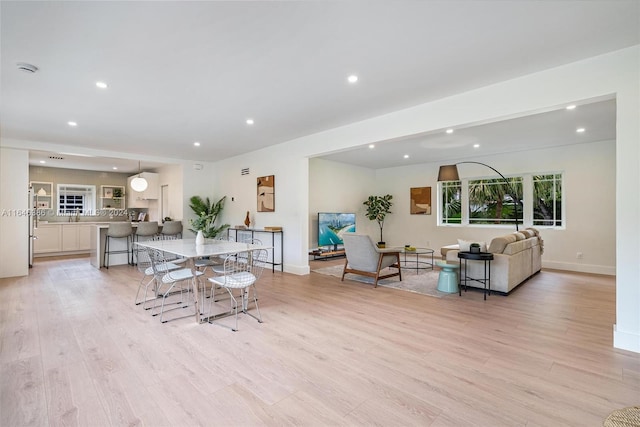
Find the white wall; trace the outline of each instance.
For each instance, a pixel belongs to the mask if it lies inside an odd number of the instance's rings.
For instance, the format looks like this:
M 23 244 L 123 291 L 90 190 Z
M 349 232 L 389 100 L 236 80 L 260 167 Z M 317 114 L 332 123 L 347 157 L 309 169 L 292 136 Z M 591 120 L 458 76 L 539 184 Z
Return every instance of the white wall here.
M 2 243 L 0 247 L 0 278 L 6 277 L 23 276 L 28 274 L 28 244 L 29 224 L 28 209 L 30 208 L 28 198 L 29 179 L 28 160 L 28 151 L 0 147 L 0 198 L 0 234 Z
M 161 188 L 166 185 L 168 188 L 168 212 L 164 215 L 172 218 L 172 219 L 181 221 L 184 216 L 184 212 L 183 199 L 184 195 L 183 180 L 183 165 L 179 164 L 172 164 L 161 167 L 157 171 L 159 178 L 159 184 Z M 161 200 L 159 199 L 158 206 L 159 215 L 161 215 Z M 164 218 L 160 218 L 162 221 Z
M 309 243 L 314 249 L 318 245 L 318 212 L 351 212 L 356 213 L 356 229 L 358 233 L 369 234 L 371 223 L 364 215 L 365 209 L 363 202 L 370 195 L 376 193 L 375 171 L 367 168 L 355 167 L 342 163 L 318 159 L 310 159 L 309 166 Z
M 210 162 L 197 162 L 181 161 L 182 175 L 181 179 L 183 191 L 181 195 L 182 215 L 182 220 L 184 229 L 183 236 L 186 238 L 192 238 L 196 235 L 189 231 L 190 225 L 190 220 L 195 219 L 196 215 L 189 207 L 190 204 L 189 199 L 193 196 L 198 195 L 204 198 L 208 197 L 212 200 L 217 200 L 222 196 L 216 187 L 214 178 L 216 173 L 217 166 Z M 194 164 L 198 165 L 197 169 Z

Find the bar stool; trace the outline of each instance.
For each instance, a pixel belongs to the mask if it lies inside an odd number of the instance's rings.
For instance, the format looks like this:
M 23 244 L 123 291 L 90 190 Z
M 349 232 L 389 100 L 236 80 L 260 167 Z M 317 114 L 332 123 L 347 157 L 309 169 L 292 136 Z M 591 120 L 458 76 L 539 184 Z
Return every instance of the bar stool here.
M 133 254 L 131 248 L 132 235 L 133 231 L 131 223 L 127 222 L 114 222 L 109 224 L 105 240 L 103 260 L 103 265 L 108 269 L 110 264 L 108 263 L 110 254 L 114 254 L 127 253 L 128 264 L 132 266 L 133 262 L 132 258 Z M 109 250 L 110 239 L 122 239 L 126 239 L 127 250 Z
M 142 236 L 142 241 L 147 240 L 155 240 L 158 235 L 159 225 L 158 227 L 158 222 L 138 222 L 136 230 L 133 236 L 133 242 L 140 242 Z M 139 249 L 136 244 L 135 246 L 134 252 L 135 256 L 135 263 L 137 263 Z M 132 257 L 133 260 L 133 254 Z
M 182 236 L 183 227 L 182 222 L 178 221 L 167 221 L 163 223 L 162 229 L 160 233 L 160 239 L 176 239 Z

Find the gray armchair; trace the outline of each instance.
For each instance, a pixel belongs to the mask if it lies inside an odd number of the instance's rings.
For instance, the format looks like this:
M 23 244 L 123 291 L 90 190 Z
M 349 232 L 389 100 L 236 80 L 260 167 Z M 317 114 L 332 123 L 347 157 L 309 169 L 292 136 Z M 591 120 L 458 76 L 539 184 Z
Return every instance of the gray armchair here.
M 398 276 L 400 281 L 402 281 L 400 263 L 400 250 L 391 248 L 387 249 L 380 249 L 376 246 L 368 235 L 361 235 L 353 233 L 344 233 L 343 239 L 346 257 L 342 278 L 348 273 L 362 275 L 374 278 L 374 287 L 377 287 L 378 280 L 391 277 Z M 385 274 L 381 275 L 381 270 L 389 267 L 393 267 L 398 269 Z

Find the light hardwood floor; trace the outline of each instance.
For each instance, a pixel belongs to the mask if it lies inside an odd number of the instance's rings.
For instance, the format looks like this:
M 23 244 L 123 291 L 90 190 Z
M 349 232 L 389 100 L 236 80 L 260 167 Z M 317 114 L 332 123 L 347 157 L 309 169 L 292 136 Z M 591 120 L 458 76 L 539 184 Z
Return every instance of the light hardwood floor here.
M 640 355 L 612 348 L 612 326 L 615 322 L 615 281 L 612 277 L 543 270 L 508 297 L 493 295 L 483 302 L 480 291 L 441 299 L 319 275 L 298 276 L 265 270 L 259 288 L 263 324 L 242 316 L 238 333 L 210 324 L 197 325 L 191 317 L 163 324 L 133 303 L 139 275 L 134 267 L 122 266 L 99 270 L 90 266 L 87 258 L 38 259 L 28 278 L 0 279 L 0 426 L 82 425 L 215 426 L 255 425 L 354 426 L 599 426 L 611 410 L 640 403 Z

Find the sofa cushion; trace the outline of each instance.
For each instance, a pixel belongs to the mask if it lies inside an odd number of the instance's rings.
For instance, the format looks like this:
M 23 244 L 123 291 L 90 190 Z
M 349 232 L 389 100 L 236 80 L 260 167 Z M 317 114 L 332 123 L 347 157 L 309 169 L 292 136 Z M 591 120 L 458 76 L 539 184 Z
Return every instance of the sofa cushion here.
M 534 231 L 529 229 L 524 229 L 526 230 L 521 230 L 518 232 L 524 234 L 527 238 L 536 236 Z
M 483 252 L 487 252 L 487 246 L 486 242 L 471 241 L 461 240 L 463 239 L 458 239 L 458 241 L 459 251 L 464 252 L 469 252 L 470 250 L 470 245 L 473 243 L 478 243 L 480 246 L 480 251 Z
M 516 232 L 512 233 L 516 236 L 516 241 L 525 240 L 528 236 L 521 232 Z
M 516 236 L 512 234 L 506 235 L 497 237 L 492 240 L 488 248 L 488 252 L 496 254 L 502 254 L 504 251 L 507 245 L 511 243 L 516 242 Z

